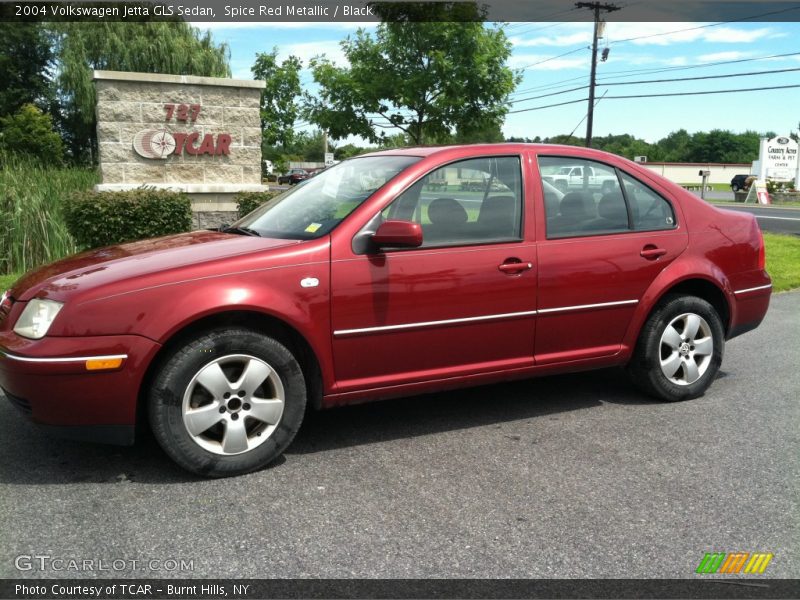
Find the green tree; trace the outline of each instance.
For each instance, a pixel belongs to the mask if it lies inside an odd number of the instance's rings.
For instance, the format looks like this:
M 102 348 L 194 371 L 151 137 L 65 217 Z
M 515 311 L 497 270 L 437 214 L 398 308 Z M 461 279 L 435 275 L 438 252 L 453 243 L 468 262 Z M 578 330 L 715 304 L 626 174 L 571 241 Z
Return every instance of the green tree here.
M 16 113 L 0 118 L 0 158 L 5 159 L 15 155 L 32 159 L 44 165 L 62 165 L 64 152 L 61 137 L 54 131 L 52 117 L 48 114 L 43 113 L 38 107 L 32 104 L 24 104 Z
M 344 160 L 368 152 L 375 150 L 375 148 L 370 148 L 357 146 L 354 144 L 346 144 L 337 148 L 335 154 L 335 158 L 338 160 Z
M 414 144 L 446 140 L 456 131 L 485 131 L 502 123 L 508 109 L 508 97 L 520 79 L 506 64 L 511 52 L 511 46 L 502 29 L 476 21 L 452 22 L 451 12 L 469 10 L 479 19 L 485 17 L 485 10 L 468 3 L 436 3 L 432 10 L 445 11 L 438 22 L 415 22 L 416 15 L 400 13 L 382 15 L 386 20 L 379 24 L 374 36 L 363 29 L 343 41 L 341 45 L 350 67 L 339 67 L 323 56 L 311 60 L 312 74 L 321 88 L 317 98 L 308 97 L 306 106 L 309 118 L 336 139 L 356 135 L 378 143 L 388 131 L 401 132 Z M 389 11 L 413 11 L 418 3 L 411 3 L 411 8 L 389 5 Z M 469 16 L 459 14 L 454 17 L 465 18 Z
M 251 70 L 256 79 L 265 81 L 266 86 L 261 95 L 261 122 L 264 142 L 269 145 L 281 144 L 285 148 L 291 144 L 294 134 L 294 126 L 300 111 L 299 99 L 301 95 L 300 74 L 302 63 L 297 57 L 291 56 L 278 65 L 277 58 L 278 51 L 275 47 L 271 53 L 259 53 Z
M 52 66 L 53 58 L 51 47 L 51 37 L 41 23 L 5 23 L 0 23 L 0 82 L 0 116 L 16 113 L 24 104 L 33 103 L 44 109 L 50 108 L 52 97 L 49 78 Z
M 53 99 L 50 84 L 50 74 L 53 64 L 53 52 L 51 48 L 51 37 L 42 23 L 0 23 L 0 81 L 4 82 L 0 90 L 0 116 L 16 113 L 24 104 L 35 104 L 44 110 L 50 108 Z
M 699 132 L 693 135 L 687 147 L 687 161 L 692 162 L 747 163 L 758 158 L 760 135 L 752 131 L 737 134 L 724 130 L 713 130 L 709 132 Z
M 57 25 L 56 51 L 59 67 L 57 82 L 59 94 L 64 107 L 61 117 L 62 125 L 74 160 L 93 160 L 96 148 L 95 93 L 92 77 L 92 69 L 225 77 L 230 76 L 228 45 L 214 43 L 209 31 L 204 33 L 184 21 L 134 23 L 120 22 L 84 23 L 65 23 Z
M 670 133 L 670 134 L 664 138 L 658 141 L 655 145 L 660 149 L 661 155 L 661 160 L 669 162 L 684 162 L 688 160 L 688 147 L 691 141 L 692 137 L 684 128 Z

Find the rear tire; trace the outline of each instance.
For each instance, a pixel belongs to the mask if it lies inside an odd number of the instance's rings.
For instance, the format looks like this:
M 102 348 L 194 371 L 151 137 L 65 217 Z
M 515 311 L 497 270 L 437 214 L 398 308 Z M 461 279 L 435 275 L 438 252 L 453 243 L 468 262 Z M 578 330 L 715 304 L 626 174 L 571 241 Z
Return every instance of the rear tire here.
M 306 404 L 306 385 L 300 366 L 289 350 L 271 337 L 245 329 L 216 329 L 199 335 L 180 346 L 162 363 L 155 376 L 150 390 L 148 407 L 151 428 L 159 444 L 172 459 L 186 470 L 206 477 L 227 477 L 251 472 L 262 468 L 277 459 L 290 444 L 302 422 Z
M 696 398 L 704 394 L 714 380 L 721 364 L 724 351 L 724 330 L 722 322 L 714 307 L 703 299 L 693 296 L 669 295 L 654 309 L 641 331 L 633 357 L 628 366 L 628 371 L 634 384 L 644 392 L 661 400 L 671 402 Z

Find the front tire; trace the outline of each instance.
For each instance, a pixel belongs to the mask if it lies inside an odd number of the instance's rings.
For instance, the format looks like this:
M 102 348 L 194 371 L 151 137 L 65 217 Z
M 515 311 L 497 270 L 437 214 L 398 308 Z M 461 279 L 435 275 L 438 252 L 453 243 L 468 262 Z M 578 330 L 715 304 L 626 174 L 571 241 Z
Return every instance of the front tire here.
M 181 345 L 162 364 L 155 375 L 150 391 L 148 408 L 151 427 L 158 442 L 173 460 L 188 471 L 208 477 L 234 476 L 263 468 L 280 456 L 291 442 L 302 422 L 306 403 L 306 388 L 302 370 L 291 352 L 274 338 L 245 329 L 237 328 L 215 330 L 201 334 Z
M 704 394 L 715 378 L 722 361 L 724 350 L 724 329 L 721 319 L 713 306 L 701 298 L 690 296 L 670 295 L 653 311 L 642 329 L 633 358 L 627 368 L 634 384 L 646 393 L 659 399 L 671 402 L 696 398 Z

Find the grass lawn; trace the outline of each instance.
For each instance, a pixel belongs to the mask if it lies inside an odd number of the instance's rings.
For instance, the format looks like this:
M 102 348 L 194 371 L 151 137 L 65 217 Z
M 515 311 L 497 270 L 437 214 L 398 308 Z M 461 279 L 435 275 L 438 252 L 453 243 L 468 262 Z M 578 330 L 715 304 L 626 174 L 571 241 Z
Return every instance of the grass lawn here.
M 705 200 L 711 204 L 725 206 L 755 206 L 767 208 L 781 208 L 779 207 L 795 208 L 800 207 L 800 201 L 788 201 L 777 203 L 770 205 L 762 205 L 751 202 L 746 204 L 739 202 L 710 199 Z
M 10 288 L 13 283 L 22 275 L 18 274 L 11 274 L 9 275 L 0 275 L 0 294 Z
M 711 188 L 711 191 L 731 191 L 731 187 L 729 183 L 708 183 L 707 186 Z M 699 180 L 698 182 L 682 183 L 677 184 L 683 187 L 688 187 L 701 188 L 701 183 Z
M 763 233 L 766 246 L 766 268 L 773 281 L 773 291 L 783 291 L 800 287 L 800 238 L 793 236 Z

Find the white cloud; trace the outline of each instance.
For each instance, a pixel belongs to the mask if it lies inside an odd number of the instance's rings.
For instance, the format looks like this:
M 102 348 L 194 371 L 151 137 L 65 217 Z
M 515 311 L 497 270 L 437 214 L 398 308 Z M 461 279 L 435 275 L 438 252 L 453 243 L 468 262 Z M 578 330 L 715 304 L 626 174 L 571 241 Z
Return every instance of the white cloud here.
M 278 60 L 283 60 L 292 55 L 298 57 L 302 62 L 304 67 L 307 67 L 310 59 L 323 54 L 329 59 L 334 62 L 339 66 L 347 66 L 349 64 L 341 48 L 339 40 L 320 41 L 299 43 L 293 44 L 283 45 L 279 47 Z
M 511 56 L 508 62 L 510 67 L 517 69 L 524 69 L 527 71 L 553 71 L 560 70 L 581 69 L 586 70 L 588 63 L 587 58 L 560 58 L 551 60 L 551 56 L 534 54 L 519 54 Z
M 731 51 L 722 51 L 724 52 L 719 52 L 701 55 L 697 57 L 697 62 L 716 62 L 732 60 L 736 60 L 753 56 L 753 52 Z
M 685 43 L 699 41 L 722 43 L 751 43 L 767 37 L 772 37 L 779 34 L 769 27 L 750 29 L 738 27 L 722 26 L 707 27 L 708 23 L 630 23 L 609 23 L 607 27 L 607 37 L 611 42 L 625 40 L 631 38 L 641 38 L 630 40 L 634 45 L 656 45 L 663 46 L 678 43 Z
M 540 36 L 529 39 L 525 39 L 521 37 L 512 37 L 510 41 L 516 47 L 551 46 L 567 46 L 585 43 L 590 43 L 592 40 L 592 33 L 588 30 L 584 32 L 577 32 L 572 34 L 553 36 Z
M 704 34 L 704 40 L 710 42 L 733 43 L 751 43 L 764 38 L 783 37 L 784 34 L 774 32 L 772 28 L 762 28 L 751 30 L 739 29 L 728 27 L 709 28 Z
M 754 29 L 743 27 L 716 25 L 709 27 L 710 23 L 660 22 L 610 22 L 606 24 L 605 39 L 612 44 L 633 38 L 630 43 L 638 46 L 651 45 L 659 46 L 700 41 L 714 43 L 752 43 L 760 40 L 784 37 L 788 34 L 778 31 L 772 27 L 761 27 Z M 512 35 L 510 39 L 514 47 L 565 46 L 591 42 L 591 25 L 586 23 L 567 23 L 562 27 L 568 29 L 557 34 L 541 34 L 528 38 L 523 35 Z

